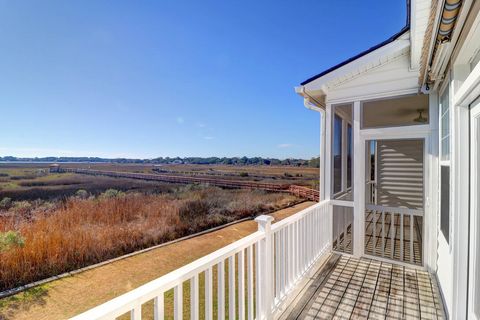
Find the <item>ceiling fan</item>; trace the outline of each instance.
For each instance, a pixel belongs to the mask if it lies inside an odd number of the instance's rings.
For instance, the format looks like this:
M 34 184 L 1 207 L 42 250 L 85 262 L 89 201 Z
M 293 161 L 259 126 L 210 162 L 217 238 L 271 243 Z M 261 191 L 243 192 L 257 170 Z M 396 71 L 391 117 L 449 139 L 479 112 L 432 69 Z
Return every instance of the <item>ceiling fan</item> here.
M 419 113 L 418 117 L 412 120 L 415 122 L 421 123 L 425 123 L 429 120 L 427 118 L 423 116 L 423 112 L 427 111 L 424 109 L 417 109 L 418 114 Z

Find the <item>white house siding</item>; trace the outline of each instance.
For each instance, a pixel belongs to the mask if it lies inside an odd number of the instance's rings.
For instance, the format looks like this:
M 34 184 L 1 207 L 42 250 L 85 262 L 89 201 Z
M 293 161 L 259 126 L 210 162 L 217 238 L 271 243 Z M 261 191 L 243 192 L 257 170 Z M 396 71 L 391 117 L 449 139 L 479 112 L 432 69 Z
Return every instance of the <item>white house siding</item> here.
M 378 142 L 378 179 L 377 183 L 378 187 L 378 204 L 390 207 L 405 207 L 415 209 L 423 209 L 423 179 L 424 175 L 423 160 L 423 140 L 384 140 Z

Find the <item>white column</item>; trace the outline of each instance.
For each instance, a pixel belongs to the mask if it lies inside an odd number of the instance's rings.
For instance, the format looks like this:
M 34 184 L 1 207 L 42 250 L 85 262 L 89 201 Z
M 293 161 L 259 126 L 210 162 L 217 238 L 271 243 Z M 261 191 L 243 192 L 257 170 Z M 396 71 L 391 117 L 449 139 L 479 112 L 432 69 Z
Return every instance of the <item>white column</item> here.
M 365 204 L 365 141 L 362 140 L 360 134 L 361 122 L 361 105 L 359 101 L 355 101 L 353 108 L 353 140 L 354 144 L 353 173 L 354 211 L 354 238 L 353 255 L 359 257 L 363 255 L 364 249 L 364 226 Z
M 325 149 L 324 156 L 325 162 L 323 175 L 324 177 L 324 181 L 325 199 L 330 200 L 331 198 L 331 188 L 332 184 L 331 180 L 332 178 L 331 169 L 332 155 L 331 157 L 332 141 L 332 105 L 327 102 L 326 108 L 325 121 Z
M 429 122 L 431 131 L 430 136 L 424 143 L 429 143 L 426 145 L 425 170 L 425 208 L 424 219 L 425 229 L 424 259 L 427 270 L 432 273 L 436 272 L 437 256 L 437 216 L 439 208 L 439 197 L 438 193 L 439 187 L 439 116 L 438 92 L 430 92 L 429 97 Z
M 451 170 L 451 179 L 453 195 L 450 200 L 451 202 L 451 210 L 450 215 L 451 219 L 450 226 L 453 230 L 452 236 L 450 241 L 453 242 L 453 305 L 452 318 L 459 319 L 466 319 L 468 282 L 468 233 L 469 223 L 468 219 L 469 205 L 469 144 L 465 142 L 469 140 L 469 108 L 455 105 L 450 109 L 453 113 L 453 123 L 451 143 L 452 148 L 451 158 L 452 163 Z
M 320 191 L 320 201 L 325 200 L 326 196 L 325 188 L 326 184 L 326 146 L 325 148 L 326 138 L 325 136 L 326 132 L 326 111 L 321 109 L 320 114 L 320 167 L 319 165 L 320 177 L 319 185 Z

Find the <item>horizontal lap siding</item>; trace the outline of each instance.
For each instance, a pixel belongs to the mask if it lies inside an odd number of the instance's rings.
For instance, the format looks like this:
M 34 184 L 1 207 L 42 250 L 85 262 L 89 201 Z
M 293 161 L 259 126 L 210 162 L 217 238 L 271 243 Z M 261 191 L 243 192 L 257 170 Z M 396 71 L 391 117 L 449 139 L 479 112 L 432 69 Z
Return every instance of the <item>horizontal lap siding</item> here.
M 404 207 L 416 209 L 423 209 L 423 179 L 424 175 L 423 156 L 423 140 L 382 140 L 378 142 L 378 176 L 378 204 L 391 207 Z

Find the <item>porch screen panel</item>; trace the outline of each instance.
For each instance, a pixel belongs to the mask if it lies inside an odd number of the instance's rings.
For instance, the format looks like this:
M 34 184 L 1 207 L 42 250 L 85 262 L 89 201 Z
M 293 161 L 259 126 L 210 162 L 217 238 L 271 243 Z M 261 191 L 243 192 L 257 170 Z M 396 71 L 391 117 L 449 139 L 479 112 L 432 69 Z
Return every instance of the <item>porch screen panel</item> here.
M 424 195 L 423 182 L 424 171 L 423 162 L 423 140 L 379 140 L 377 148 L 378 154 L 377 183 L 378 200 L 378 205 L 390 207 L 402 207 L 414 209 L 423 209 L 423 193 Z
M 342 120 L 339 116 L 335 115 L 334 120 L 334 124 L 333 147 L 333 190 L 334 194 L 342 191 Z
M 353 254 L 353 231 L 354 233 L 353 225 L 353 207 L 341 206 L 334 205 L 333 208 L 332 234 L 333 236 L 332 242 L 333 250 L 346 253 Z

